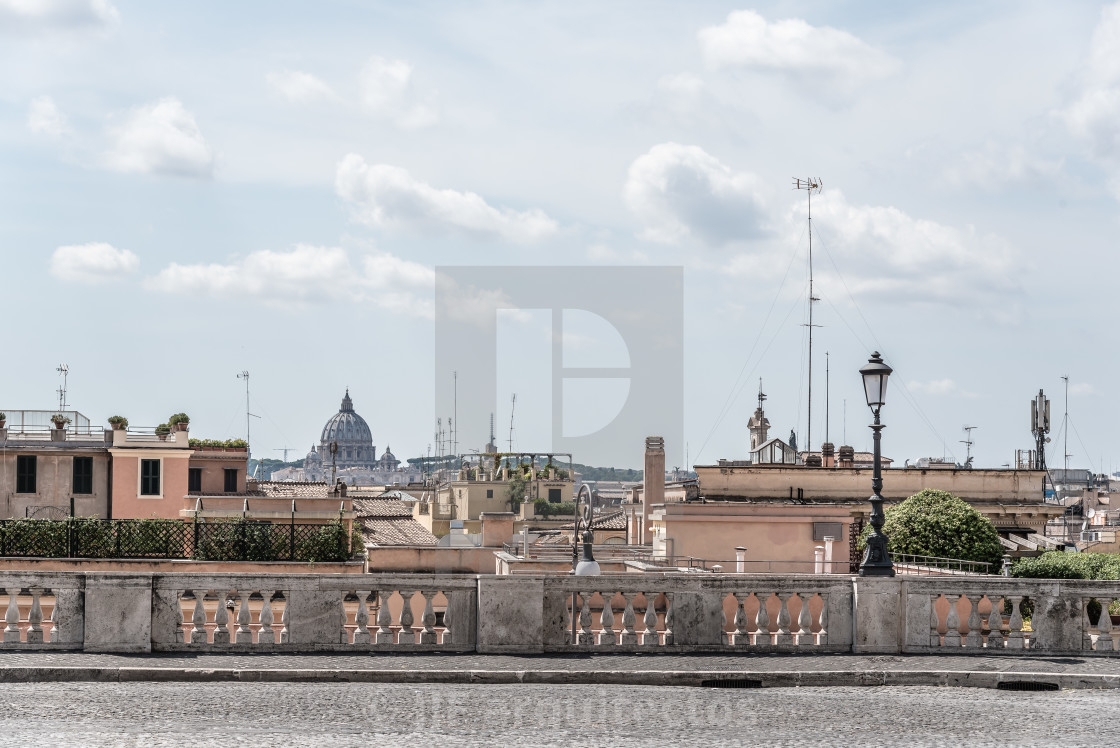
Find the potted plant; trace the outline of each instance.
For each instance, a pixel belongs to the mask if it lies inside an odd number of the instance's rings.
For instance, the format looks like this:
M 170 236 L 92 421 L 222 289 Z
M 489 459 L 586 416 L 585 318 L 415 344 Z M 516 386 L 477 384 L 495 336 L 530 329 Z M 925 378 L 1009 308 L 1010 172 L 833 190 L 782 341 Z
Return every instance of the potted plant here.
M 70 418 L 62 414 L 53 414 L 50 419 L 55 428 L 61 430 L 72 421 Z
M 167 437 L 170 433 L 171 429 L 167 423 L 163 423 L 158 425 L 155 429 L 155 433 L 161 441 L 166 441 Z
M 6 425 L 6 413 L 2 412 L 0 412 L 0 429 L 3 429 Z
M 171 416 L 168 421 L 168 425 L 178 431 L 187 431 L 190 419 L 188 415 L 184 413 L 176 413 Z
M 115 415 L 108 418 L 108 422 L 114 430 L 127 430 L 128 426 L 128 419 L 119 415 Z

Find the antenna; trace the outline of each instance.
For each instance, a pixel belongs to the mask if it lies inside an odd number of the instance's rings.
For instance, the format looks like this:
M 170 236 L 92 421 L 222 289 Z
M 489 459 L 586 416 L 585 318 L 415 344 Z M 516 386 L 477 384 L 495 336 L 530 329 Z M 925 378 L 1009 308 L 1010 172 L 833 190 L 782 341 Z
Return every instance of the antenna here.
M 1046 470 L 1045 453 L 1045 444 L 1050 441 L 1046 435 L 1050 430 L 1050 404 L 1041 388 L 1038 394 L 1031 402 L 1031 429 L 1036 441 L 1036 451 L 1034 469 L 1039 470 Z
M 1067 473 L 1068 480 L 1069 461 L 1070 455 L 1068 452 L 1068 391 L 1069 379 L 1068 375 L 1059 377 L 1064 381 L 1065 393 L 1065 407 L 1063 419 L 1063 441 L 1064 463 L 1064 468 Z
M 959 441 L 966 445 L 966 456 L 965 467 L 970 468 L 972 463 L 971 447 L 974 443 L 971 438 L 971 432 L 977 428 L 976 426 L 967 426 L 962 427 L 962 429 L 966 434 L 966 439 Z
M 453 403 L 453 423 L 458 424 L 457 413 L 457 371 L 453 371 L 453 388 L 454 392 Z M 453 448 L 453 452 L 458 456 L 458 451 L 457 428 L 452 430 Z
M 513 393 L 511 400 L 511 410 L 508 448 L 511 453 L 513 450 L 514 418 L 516 402 L 516 393 Z
M 823 182 L 818 178 L 810 178 L 806 179 L 794 178 L 795 190 L 806 190 L 808 201 L 808 225 L 809 247 L 808 258 L 809 272 L 808 323 L 802 326 L 808 327 L 808 398 L 806 450 L 812 452 L 811 425 L 812 397 L 812 344 L 813 328 L 820 325 L 813 325 L 813 304 L 820 299 L 815 297 L 813 291 L 812 246 L 811 199 L 813 192 L 820 193 L 823 188 Z
M 830 402 L 830 362 L 829 358 L 830 354 L 826 350 L 826 413 L 825 436 L 825 442 L 829 442 L 829 424 Z
M 284 447 L 282 448 L 274 448 L 273 451 L 282 451 L 283 455 L 283 460 L 286 464 L 288 461 L 288 452 L 297 448 Z
M 59 405 L 58 409 L 60 412 L 68 409 L 68 403 L 66 402 L 68 373 L 69 369 L 68 364 L 62 363 L 55 370 L 62 376 L 63 380 L 62 386 L 57 391 L 59 398 Z
M 237 378 L 245 380 L 246 396 L 246 441 L 249 445 L 247 448 L 247 460 L 251 457 L 250 420 L 251 417 L 258 417 L 250 412 L 249 372 L 244 370 L 237 374 Z
M 767 398 L 763 391 L 762 386 L 762 379 L 760 376 L 759 381 L 758 402 L 758 406 L 760 410 L 763 408 L 763 403 Z

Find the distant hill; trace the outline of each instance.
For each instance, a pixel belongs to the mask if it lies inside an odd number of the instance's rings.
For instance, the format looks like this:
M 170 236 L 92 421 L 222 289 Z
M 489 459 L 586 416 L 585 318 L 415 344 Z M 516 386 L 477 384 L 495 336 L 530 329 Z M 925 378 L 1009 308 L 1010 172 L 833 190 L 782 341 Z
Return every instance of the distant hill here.
M 643 470 L 607 467 L 596 467 L 574 463 L 573 468 L 584 480 L 605 481 L 641 481 L 643 477 Z

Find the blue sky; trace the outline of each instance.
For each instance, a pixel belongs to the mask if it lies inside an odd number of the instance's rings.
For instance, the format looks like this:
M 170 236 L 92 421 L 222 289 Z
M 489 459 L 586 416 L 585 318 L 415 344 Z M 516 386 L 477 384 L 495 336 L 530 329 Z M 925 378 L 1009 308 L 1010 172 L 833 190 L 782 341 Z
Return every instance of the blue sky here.
M 669 441 L 670 463 L 743 456 L 758 377 L 763 377 L 774 432 L 806 431 L 804 195 L 789 189 L 793 176 L 820 176 L 826 189 L 814 202 L 816 306 L 814 442 L 824 435 L 824 350 L 832 366 L 830 438 L 864 448 L 870 443 L 856 369 L 880 348 L 897 371 L 885 415 L 884 450 L 897 460 L 964 455 L 962 425 L 973 425 L 977 465 L 1000 466 L 1030 444 L 1027 401 L 1042 386 L 1062 409 L 1062 375 L 1070 376 L 1071 465 L 1111 469 L 1115 399 L 1106 374 L 1116 366 L 1109 308 L 1120 185 L 1120 8 L 1093 2 L 777 3 L 139 3 L 120 0 L 0 0 L 0 278 L 7 317 L 0 408 L 51 408 L 61 361 L 70 364 L 70 404 L 98 422 L 118 412 L 137 425 L 154 425 L 176 410 L 192 414 L 194 435 L 227 438 L 244 432 L 243 368 L 252 374 L 255 453 L 274 457 L 283 446 L 306 452 L 348 385 L 380 448 L 389 443 L 400 458 L 423 453 L 433 438 L 435 385 L 450 374 L 433 370 L 432 269 L 439 265 L 677 265 L 685 267 L 685 434 Z M 463 447 L 481 445 L 488 424 L 459 424 Z M 517 447 L 528 448 L 545 438 L 523 422 Z M 640 463 L 637 439 L 619 462 Z

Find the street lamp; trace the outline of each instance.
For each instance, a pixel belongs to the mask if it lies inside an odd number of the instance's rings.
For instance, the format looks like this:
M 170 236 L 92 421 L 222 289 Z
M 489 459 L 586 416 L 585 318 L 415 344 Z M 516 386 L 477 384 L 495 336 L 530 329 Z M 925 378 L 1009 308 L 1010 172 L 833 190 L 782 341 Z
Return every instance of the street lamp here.
M 578 576 L 597 576 L 601 574 L 600 567 L 593 557 L 592 549 L 593 545 L 593 533 L 590 528 L 593 518 L 593 496 L 587 483 L 581 485 L 575 504 L 575 515 L 573 529 L 573 567 L 572 574 Z M 577 631 L 577 592 L 572 591 L 571 608 L 572 644 L 579 644 L 579 638 Z M 578 550 L 580 536 L 581 518 L 585 524 L 586 529 L 582 536 L 583 542 L 583 558 L 579 561 Z
M 874 415 L 874 422 L 870 427 L 873 431 L 873 473 L 872 482 L 873 494 L 870 498 L 872 509 L 870 521 L 873 530 L 867 539 L 865 554 L 859 570 L 860 576 L 895 576 L 895 571 L 887 549 L 888 537 L 881 532 L 885 519 L 882 506 L 881 450 L 880 445 L 882 425 L 880 421 L 880 409 L 884 403 L 888 377 L 892 372 L 891 367 L 884 363 L 878 352 L 874 352 L 866 365 L 861 368 L 866 400 Z

